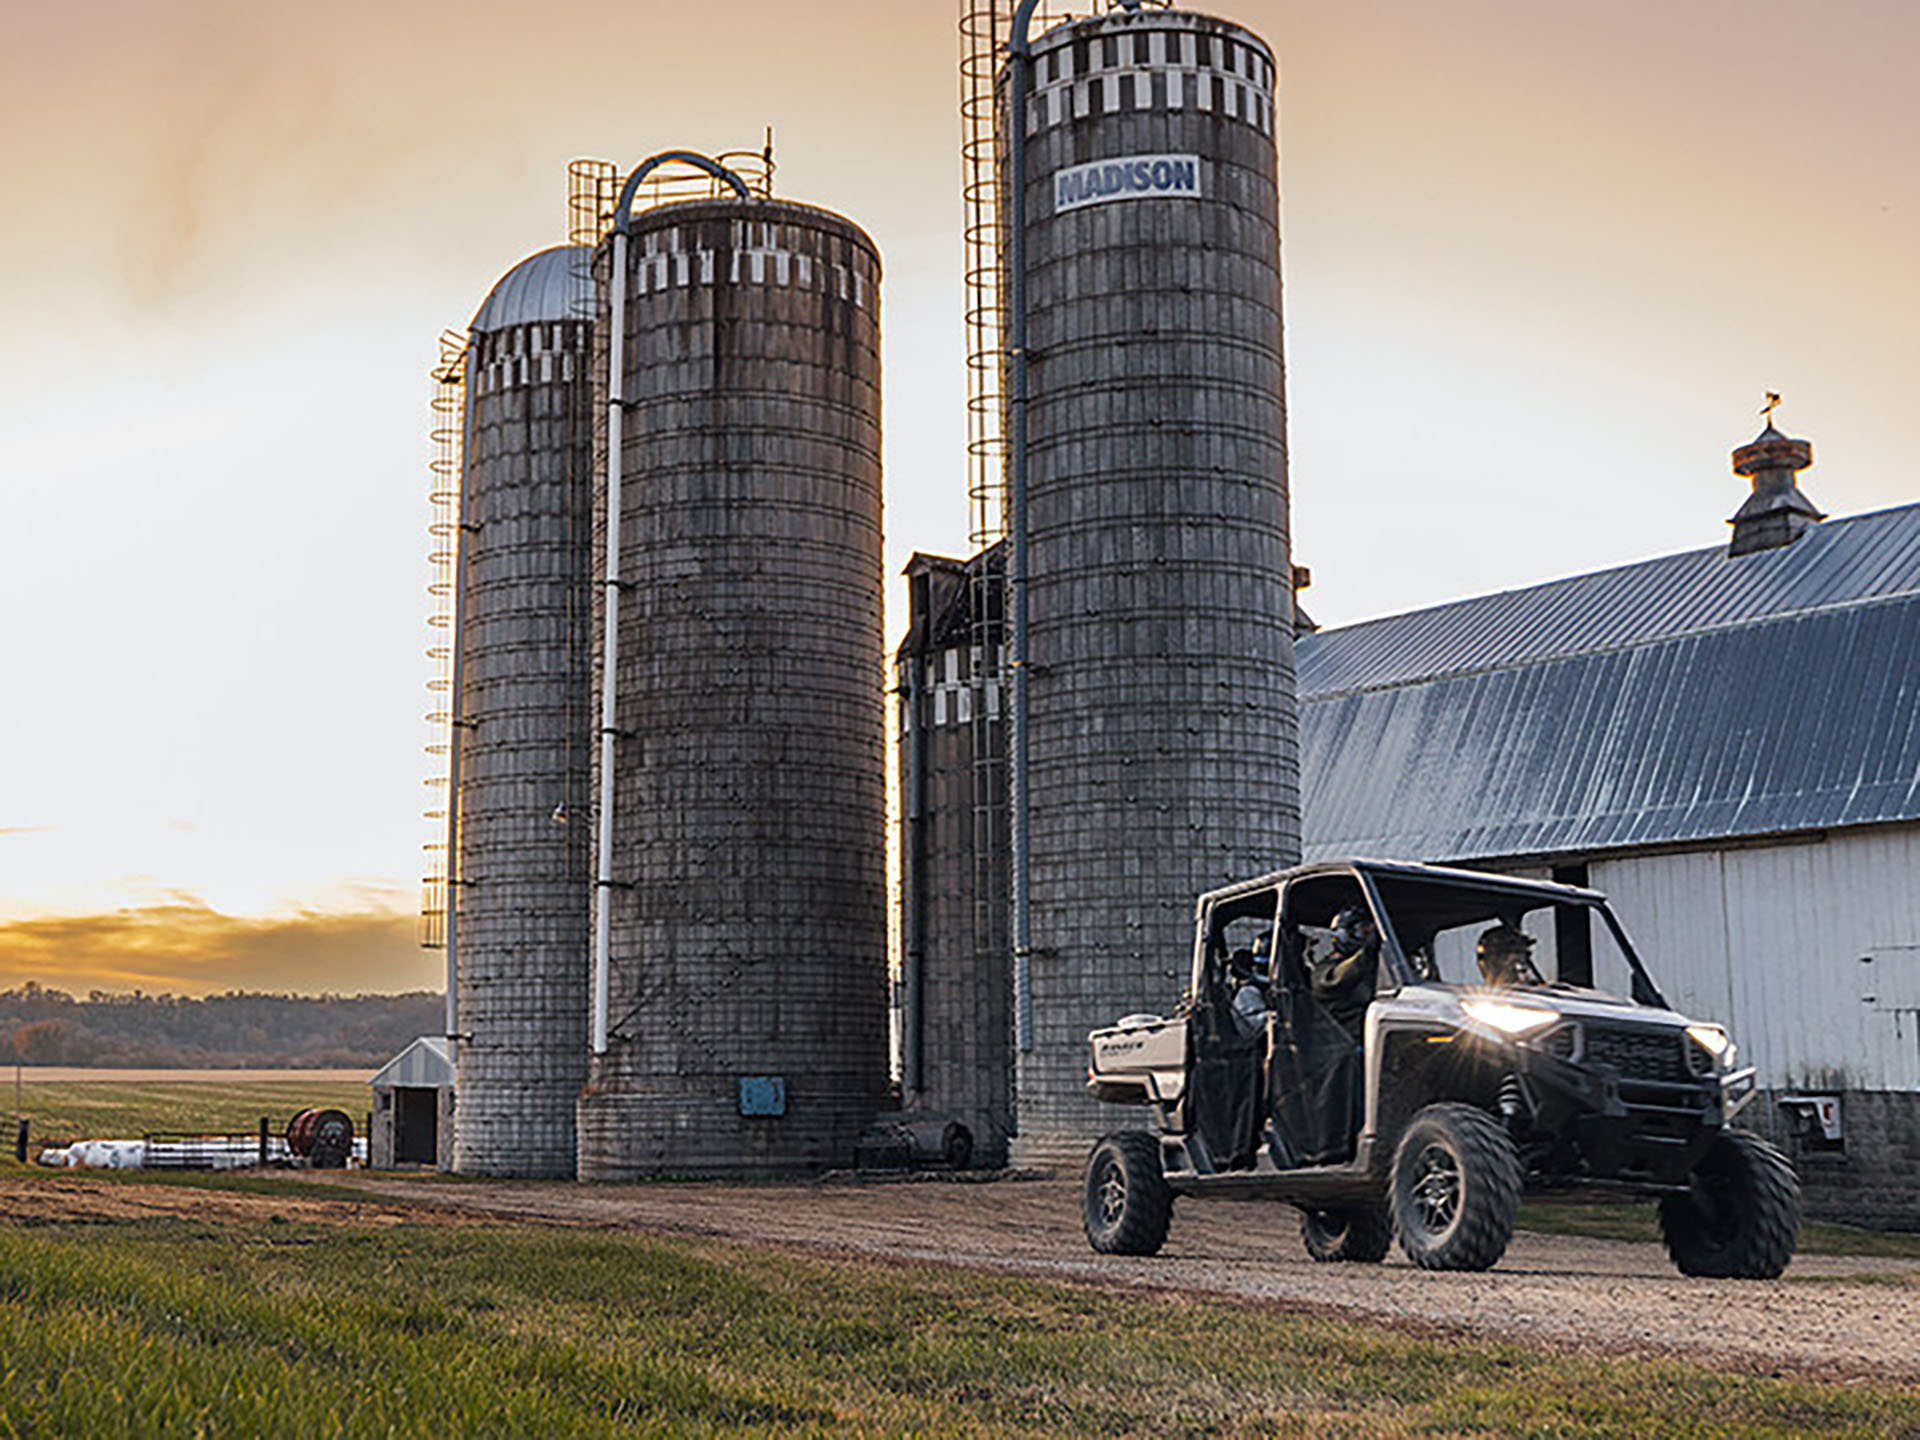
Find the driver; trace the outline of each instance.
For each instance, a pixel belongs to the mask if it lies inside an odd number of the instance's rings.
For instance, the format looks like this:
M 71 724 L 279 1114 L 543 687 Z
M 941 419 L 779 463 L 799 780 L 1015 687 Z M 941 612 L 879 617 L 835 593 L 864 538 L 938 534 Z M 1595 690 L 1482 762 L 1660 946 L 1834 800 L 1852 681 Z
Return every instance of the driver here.
M 1483 932 L 1476 943 L 1476 960 L 1485 984 L 1495 987 L 1538 985 L 1545 983 L 1530 959 L 1535 940 L 1512 925 L 1503 922 Z
M 1314 966 L 1311 978 L 1312 994 L 1357 1042 L 1361 1038 L 1365 1014 L 1376 988 L 1381 939 L 1378 928 L 1366 907 L 1356 905 L 1344 908 L 1333 918 L 1333 953 Z

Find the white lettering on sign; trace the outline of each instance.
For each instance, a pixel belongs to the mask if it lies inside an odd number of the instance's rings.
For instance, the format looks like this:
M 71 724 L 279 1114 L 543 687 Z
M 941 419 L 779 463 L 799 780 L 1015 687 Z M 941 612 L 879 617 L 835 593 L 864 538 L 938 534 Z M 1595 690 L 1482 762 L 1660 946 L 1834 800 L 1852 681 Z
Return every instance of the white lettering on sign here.
M 1199 157 L 1195 155 L 1138 155 L 1086 164 L 1055 172 L 1055 214 L 1098 203 L 1149 198 L 1198 198 L 1201 194 Z

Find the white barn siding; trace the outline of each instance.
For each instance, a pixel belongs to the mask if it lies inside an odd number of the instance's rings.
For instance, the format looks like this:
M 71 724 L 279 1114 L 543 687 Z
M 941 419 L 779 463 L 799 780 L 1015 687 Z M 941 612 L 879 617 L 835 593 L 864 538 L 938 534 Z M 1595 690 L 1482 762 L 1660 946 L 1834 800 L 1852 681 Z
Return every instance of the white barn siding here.
M 1733 993 L 1724 886 L 1723 852 L 1706 851 L 1598 861 L 1589 864 L 1589 884 L 1605 893 L 1668 1002 L 1682 1013 L 1727 1024 L 1748 1059 L 1758 1058 L 1761 1047 Z
M 1920 825 L 1839 832 L 1818 843 L 1796 843 L 1594 861 L 1590 882 L 1608 895 L 1671 1003 L 1684 1012 L 1726 1021 L 1758 1070 L 1763 1089 L 1920 1090 Z

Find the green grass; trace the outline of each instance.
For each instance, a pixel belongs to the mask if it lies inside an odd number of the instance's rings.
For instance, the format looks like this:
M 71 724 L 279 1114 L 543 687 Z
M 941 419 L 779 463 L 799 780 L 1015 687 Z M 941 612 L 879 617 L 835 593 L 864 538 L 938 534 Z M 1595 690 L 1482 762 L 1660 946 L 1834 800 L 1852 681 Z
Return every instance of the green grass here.
M 279 1134 L 296 1111 L 312 1106 L 339 1108 L 354 1118 L 356 1133 L 363 1129 L 373 1093 L 365 1084 L 322 1079 L 311 1081 L 260 1081 L 239 1070 L 221 1081 L 48 1081 L 27 1084 L 23 1097 L 33 1147 L 90 1138 L 138 1138 L 147 1133 L 252 1133 L 263 1114 Z M 10 1118 L 13 1102 L 11 1077 L 0 1072 L 0 1104 Z M 5 1137 L 11 1142 L 13 1131 L 8 1123 Z
M 344 1194 L 341 1185 L 322 1179 L 295 1178 L 319 1172 L 272 1169 L 263 1172 L 256 1168 L 222 1171 L 84 1169 L 76 1171 L 39 1169 L 30 1162 L 24 1166 L 14 1163 L 10 1155 L 0 1162 L 0 1176 L 82 1176 L 93 1185 L 144 1187 L 153 1186 L 229 1192 L 260 1196 L 315 1199 L 335 1203 L 358 1197 Z
M 1577 1193 L 1523 1201 L 1518 1220 L 1519 1228 L 1540 1233 L 1652 1243 L 1660 1243 L 1656 1205 L 1650 1201 L 1625 1201 Z M 1920 1234 L 1868 1230 L 1844 1225 L 1808 1220 L 1802 1223 L 1798 1253 L 1812 1255 L 1920 1259 Z
M 1920 1395 L 1895 1388 L 1730 1375 L 1690 1365 L 1546 1355 L 1507 1345 L 1415 1336 L 1231 1302 L 1112 1292 L 945 1269 L 796 1257 L 734 1246 L 537 1228 L 368 1227 L 297 1222 L 269 1214 L 225 1225 L 153 1219 L 0 1228 L 0 1434 L 560 1436 L 613 1434 L 1122 1435 L 1885 1435 L 1920 1431 Z

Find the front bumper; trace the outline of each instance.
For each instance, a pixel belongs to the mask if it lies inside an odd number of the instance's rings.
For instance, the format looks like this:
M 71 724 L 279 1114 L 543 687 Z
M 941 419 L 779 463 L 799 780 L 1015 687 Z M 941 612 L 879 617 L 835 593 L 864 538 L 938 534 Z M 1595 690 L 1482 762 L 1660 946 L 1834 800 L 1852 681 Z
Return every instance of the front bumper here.
M 1519 1046 L 1521 1078 L 1532 1113 L 1526 1129 L 1537 1135 L 1571 1137 L 1575 1155 L 1562 1157 L 1577 1178 L 1662 1187 L 1681 1186 L 1726 1125 L 1752 1097 L 1755 1082 L 1753 1068 L 1684 1081 L 1635 1079 L 1603 1066 L 1587 1066 Z

